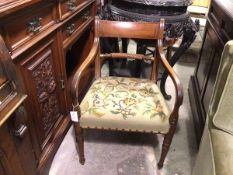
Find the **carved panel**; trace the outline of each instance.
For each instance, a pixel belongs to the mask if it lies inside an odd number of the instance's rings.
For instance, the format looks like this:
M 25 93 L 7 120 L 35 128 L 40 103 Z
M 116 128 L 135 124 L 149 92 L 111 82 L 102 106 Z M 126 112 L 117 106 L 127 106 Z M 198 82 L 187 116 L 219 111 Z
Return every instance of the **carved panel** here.
M 37 134 L 41 150 L 43 150 L 47 144 L 52 137 L 56 129 L 64 114 L 62 109 L 63 102 L 61 98 L 61 92 L 57 84 L 57 78 L 59 73 L 59 69 L 56 65 L 57 62 L 56 57 L 55 43 L 53 39 L 40 45 L 36 49 L 29 53 L 29 55 L 24 57 L 23 61 L 21 63 L 25 83 L 27 92 L 26 92 L 29 96 L 28 98 L 30 101 L 27 106 L 27 111 L 33 119 L 35 130 Z
M 47 58 L 46 58 L 33 70 L 32 74 L 35 84 L 36 88 L 36 92 L 38 100 L 41 113 L 42 127 L 44 135 L 45 137 L 47 135 L 57 119 L 60 117 L 59 110 L 58 100 L 56 96 L 56 83 L 52 65 L 51 60 L 51 51 L 49 51 Z

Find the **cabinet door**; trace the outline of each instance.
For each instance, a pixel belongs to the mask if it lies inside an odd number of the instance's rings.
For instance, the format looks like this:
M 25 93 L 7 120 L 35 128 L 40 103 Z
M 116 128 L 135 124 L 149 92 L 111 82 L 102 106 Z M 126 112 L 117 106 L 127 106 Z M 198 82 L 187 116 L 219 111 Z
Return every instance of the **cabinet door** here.
M 61 121 L 65 115 L 64 96 L 63 90 L 60 83 L 62 75 L 61 73 L 58 53 L 56 49 L 56 42 L 53 38 L 51 39 L 46 39 L 44 43 L 42 43 L 31 50 L 24 60 L 20 64 L 20 68 L 23 74 L 26 91 L 29 96 L 27 106 L 27 110 L 29 114 L 33 119 L 34 126 L 39 143 L 41 152 L 50 141 Z
M 14 112 L 4 125 L 0 127 L 0 174 L 3 175 L 29 175 L 36 174 L 36 161 L 32 146 L 31 141 L 28 130 L 28 127 L 27 116 L 23 106 L 21 106 Z
M 1 162 L 0 163 L 0 173 L 1 175 L 5 175 L 6 173 Z
M 24 175 L 24 172 L 20 162 L 18 158 L 17 151 L 14 144 L 13 140 L 9 132 L 7 124 L 4 124 L 4 125 L 0 127 L 0 165 L 1 175 L 2 175 L 3 172 L 5 173 L 3 175 Z
M 215 81 L 221 57 L 221 53 L 223 50 L 224 44 L 222 40 L 220 39 L 213 26 L 211 23 L 207 23 L 207 27 L 206 34 L 202 51 L 199 64 L 197 71 L 197 76 L 198 84 L 201 96 L 200 98 L 203 106 L 204 112 L 208 111 L 209 104 L 212 94 Z
M 209 24 L 207 22 L 207 28 L 204 40 L 204 43 L 202 47 L 199 63 L 196 71 L 196 75 L 198 84 L 199 91 L 201 91 L 198 93 L 202 94 L 205 88 L 205 81 L 208 75 L 209 71 L 211 67 L 212 59 L 214 53 L 214 49 L 215 49 L 212 37 L 213 35 L 213 30 L 211 29 Z
M 210 102 L 213 91 L 214 86 L 216 79 L 217 74 L 220 62 L 221 56 L 221 54 L 217 51 L 216 51 L 214 56 L 213 59 L 213 64 L 212 64 L 210 73 L 209 78 L 208 78 L 205 92 L 203 96 L 202 103 L 203 103 L 205 112 L 207 112 L 209 107 Z

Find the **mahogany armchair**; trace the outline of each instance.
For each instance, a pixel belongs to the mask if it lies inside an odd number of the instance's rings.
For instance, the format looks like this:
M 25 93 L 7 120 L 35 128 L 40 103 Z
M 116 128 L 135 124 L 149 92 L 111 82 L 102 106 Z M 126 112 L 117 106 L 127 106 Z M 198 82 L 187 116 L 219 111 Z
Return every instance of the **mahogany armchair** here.
M 164 26 L 164 21 L 162 18 L 159 23 L 136 22 L 125 22 L 101 20 L 97 18 L 95 20 L 95 37 L 93 47 L 88 56 L 78 69 L 73 78 L 71 86 L 71 93 L 73 105 L 73 112 L 79 115 L 71 116 L 75 128 L 76 140 L 78 145 L 79 159 L 80 163 L 84 164 L 85 160 L 84 155 L 84 147 L 83 128 L 90 128 L 122 131 L 139 132 L 145 132 L 163 134 L 164 138 L 161 156 L 158 165 L 159 168 L 163 167 L 164 161 L 169 149 L 177 125 L 179 108 L 182 104 L 183 98 L 183 91 L 181 83 L 176 74 L 168 62 L 163 52 Z M 152 66 L 151 79 L 146 79 L 119 77 L 101 77 L 101 66 L 104 59 L 116 58 L 120 59 L 125 58 L 144 60 L 150 60 Z M 135 39 L 154 39 L 156 51 L 154 57 L 150 57 L 139 54 L 115 53 L 109 53 L 105 54 L 100 53 L 100 37 L 132 38 Z M 175 86 L 176 97 L 174 108 L 170 111 L 157 85 L 157 70 L 160 62 L 168 72 Z M 95 61 L 95 80 L 86 94 L 80 104 L 78 99 L 79 91 L 78 86 L 84 70 Z

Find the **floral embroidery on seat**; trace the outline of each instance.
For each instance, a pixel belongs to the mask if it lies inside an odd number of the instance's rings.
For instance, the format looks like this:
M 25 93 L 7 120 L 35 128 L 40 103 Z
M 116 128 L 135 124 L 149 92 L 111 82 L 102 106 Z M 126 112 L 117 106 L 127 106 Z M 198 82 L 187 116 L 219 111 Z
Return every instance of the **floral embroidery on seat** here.
M 160 117 L 162 122 L 163 121 L 167 120 L 167 116 L 164 112 L 163 106 L 157 96 L 160 95 L 155 85 L 152 81 L 148 80 L 131 78 L 113 77 L 105 77 L 95 81 L 81 105 L 82 114 L 86 114 L 93 115 L 97 117 L 102 117 L 106 115 L 112 115 L 117 117 L 121 116 L 125 120 L 130 117 L 141 116 L 141 117 L 146 116 L 151 119 L 156 117 Z
M 86 100 L 85 103 L 83 105 L 82 110 L 83 108 L 82 113 L 86 113 L 87 111 L 90 115 L 91 113 L 98 117 L 101 117 L 106 114 L 105 110 L 107 105 L 105 103 L 104 99 L 102 99 L 98 96 L 100 95 L 95 95 L 91 106 Z
M 141 94 L 139 95 L 146 96 L 152 96 L 158 94 L 157 92 L 153 91 L 152 87 L 151 89 L 150 87 L 149 89 L 145 87 L 141 89 L 140 89 L 139 93 Z
M 135 105 L 137 103 L 136 99 L 131 98 L 127 97 L 117 102 L 115 101 L 113 101 L 114 105 L 113 107 L 118 107 L 114 110 L 112 110 L 110 111 L 114 114 L 119 114 L 121 113 L 124 119 L 127 119 L 127 116 L 132 115 L 130 116 L 134 116 L 137 114 L 134 112 L 132 112 L 132 108 L 131 107 Z
M 160 102 L 161 101 L 157 101 L 153 104 L 146 103 L 146 108 L 148 109 L 144 111 L 145 116 L 146 115 L 149 115 L 150 117 L 151 118 L 155 118 L 153 117 L 160 116 L 163 122 L 164 121 L 165 121 L 167 116 L 165 115 L 163 111 L 163 107 Z

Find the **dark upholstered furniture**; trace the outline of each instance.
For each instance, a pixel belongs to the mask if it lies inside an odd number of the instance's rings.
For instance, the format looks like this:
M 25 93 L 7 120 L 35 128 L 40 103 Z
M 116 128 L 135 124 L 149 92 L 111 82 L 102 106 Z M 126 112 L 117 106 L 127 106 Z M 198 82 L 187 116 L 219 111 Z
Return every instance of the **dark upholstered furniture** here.
M 233 103 L 232 99 L 233 79 L 233 41 L 231 40 L 225 45 L 221 60 L 220 62 L 215 84 L 213 88 L 213 94 L 210 101 L 209 109 L 207 113 L 206 122 L 197 157 L 192 174 L 193 175 L 232 175 L 233 173 L 233 116 L 233 109 L 232 107 Z

